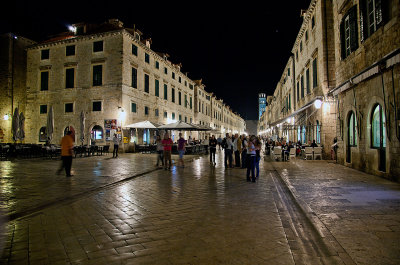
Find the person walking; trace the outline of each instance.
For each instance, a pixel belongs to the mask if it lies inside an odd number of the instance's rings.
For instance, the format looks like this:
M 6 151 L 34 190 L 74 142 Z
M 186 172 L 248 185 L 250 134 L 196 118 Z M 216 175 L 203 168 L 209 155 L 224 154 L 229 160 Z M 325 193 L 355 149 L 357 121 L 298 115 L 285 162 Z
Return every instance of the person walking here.
M 229 132 L 228 134 L 227 132 L 226 137 L 223 142 L 225 142 L 225 158 L 224 156 L 225 163 L 225 168 L 231 168 L 233 167 L 232 162 L 232 148 L 233 146 L 231 137 L 229 136 Z M 228 162 L 229 160 L 229 164 L 228 166 Z
M 254 144 L 255 140 L 255 136 L 251 136 L 248 144 L 247 157 L 247 168 L 246 179 L 249 183 L 250 181 L 255 182 L 256 180 L 255 174 L 256 154 L 256 149 Z M 250 172 L 252 177 L 250 180 Z
M 164 134 L 164 138 L 161 142 L 164 148 L 164 170 L 171 169 L 172 163 L 171 155 L 172 147 L 173 143 L 171 138 L 170 138 L 168 133 L 166 133 Z M 167 169 L 167 164 L 168 164 L 168 168 Z M 168 160 L 169 164 L 167 163 Z
M 254 143 L 256 155 L 255 163 L 256 179 L 260 178 L 259 177 L 259 165 L 261 157 L 260 155 L 262 146 L 262 143 L 259 138 L 256 137 L 255 139 L 255 143 Z
M 65 169 L 66 175 L 66 177 L 71 177 L 72 158 L 73 154 L 73 143 L 74 141 L 72 137 L 72 132 L 68 131 L 64 137 L 62 137 L 61 144 L 61 155 L 62 163 L 60 168 L 58 169 L 57 174 L 60 174 L 63 169 Z
M 216 165 L 215 158 L 216 149 L 217 145 L 217 141 L 214 135 L 213 134 L 210 140 L 209 139 L 210 153 L 210 163 L 214 165 L 214 166 Z
M 160 135 L 157 135 L 156 141 L 157 151 L 157 162 L 156 167 L 159 167 L 159 162 L 161 161 L 162 166 L 164 166 L 163 154 L 164 148 L 162 144 L 162 141 Z
M 242 135 L 242 162 L 241 160 L 242 164 L 241 167 L 242 169 L 247 168 L 246 161 L 247 163 L 247 149 L 248 145 L 247 140 L 245 135 Z
M 179 159 L 178 166 L 182 167 L 183 169 L 184 165 L 183 156 L 185 152 L 186 148 L 185 149 L 186 144 L 186 140 L 182 137 L 182 133 L 179 133 L 178 146 Z
M 237 135 L 239 134 L 235 134 L 233 144 L 233 151 L 234 155 L 235 167 L 240 167 L 240 151 L 238 150 L 241 150 L 241 141 L 239 136 Z
M 220 151 L 222 146 L 222 141 L 223 141 L 221 137 L 220 136 L 217 138 L 217 142 L 219 149 Z
M 118 157 L 119 143 L 120 142 L 116 133 L 115 132 L 113 139 L 114 148 L 113 153 L 113 158 L 116 157 Z

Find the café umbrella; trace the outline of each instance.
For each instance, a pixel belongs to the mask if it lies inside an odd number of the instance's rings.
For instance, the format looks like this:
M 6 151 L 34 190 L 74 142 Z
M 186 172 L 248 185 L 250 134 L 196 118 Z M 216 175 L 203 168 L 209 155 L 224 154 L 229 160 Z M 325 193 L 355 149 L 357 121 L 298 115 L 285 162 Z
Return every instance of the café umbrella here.
M 49 112 L 48 111 L 47 122 L 47 139 L 49 142 L 50 143 L 53 137 L 54 127 L 54 115 L 53 106 L 51 106 Z
M 16 143 L 17 140 L 19 140 L 19 125 L 20 127 L 19 118 L 19 112 L 18 108 L 15 108 L 13 117 L 12 118 L 12 129 L 13 139 Z
M 82 144 L 82 146 L 85 138 L 85 114 L 83 110 L 80 115 L 80 139 Z

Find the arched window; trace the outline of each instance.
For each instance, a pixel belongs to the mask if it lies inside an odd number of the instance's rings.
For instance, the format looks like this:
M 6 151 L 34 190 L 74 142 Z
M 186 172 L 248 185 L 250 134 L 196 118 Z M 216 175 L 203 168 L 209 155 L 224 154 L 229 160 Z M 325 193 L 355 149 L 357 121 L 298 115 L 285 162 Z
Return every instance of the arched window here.
M 91 133 L 91 139 L 94 140 L 102 140 L 103 138 L 103 128 L 101 126 L 97 125 L 95 125 L 92 130 Z
M 319 121 L 317 119 L 316 122 L 316 143 L 320 144 L 321 142 L 320 127 Z
M 375 105 L 372 112 L 371 125 L 371 146 L 374 148 L 381 148 L 386 147 L 386 140 L 385 115 L 381 105 L 377 104 L 378 105 Z
M 353 111 L 351 111 L 349 116 L 348 123 L 348 134 L 349 140 L 348 142 L 350 146 L 357 146 L 357 122 L 356 117 Z
M 41 127 L 39 131 L 39 142 L 46 142 L 47 138 L 47 136 L 46 127 L 44 126 L 45 127 Z
M 303 124 L 302 129 L 302 143 L 306 143 L 306 128 Z
M 300 141 L 301 143 L 301 130 L 300 126 L 298 126 L 297 133 L 297 141 Z

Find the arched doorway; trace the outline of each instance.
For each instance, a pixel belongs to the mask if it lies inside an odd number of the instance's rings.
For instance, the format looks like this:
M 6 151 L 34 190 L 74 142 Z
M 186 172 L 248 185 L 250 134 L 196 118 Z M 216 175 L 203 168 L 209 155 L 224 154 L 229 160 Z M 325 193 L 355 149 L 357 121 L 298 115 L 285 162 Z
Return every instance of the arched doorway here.
M 351 111 L 348 116 L 347 127 L 347 136 L 346 155 L 346 161 L 347 163 L 351 163 L 351 147 L 357 146 L 357 123 L 355 115 L 353 111 Z
M 92 128 L 91 133 L 91 140 L 92 144 L 94 144 L 98 141 L 102 141 L 104 136 L 104 132 L 102 127 L 98 125 L 96 125 Z
M 39 131 L 39 142 L 46 142 L 47 140 L 47 136 L 46 127 L 44 126 L 45 127 L 41 127 Z
M 372 109 L 371 122 L 371 147 L 378 150 L 378 170 L 385 172 L 386 170 L 386 127 L 385 114 L 380 104 L 376 104 Z

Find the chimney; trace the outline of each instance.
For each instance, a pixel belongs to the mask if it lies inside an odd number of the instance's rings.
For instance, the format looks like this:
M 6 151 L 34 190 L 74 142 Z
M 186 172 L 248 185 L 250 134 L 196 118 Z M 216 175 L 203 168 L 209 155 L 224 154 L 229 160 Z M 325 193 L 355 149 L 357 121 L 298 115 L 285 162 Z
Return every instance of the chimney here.
M 151 38 L 145 40 L 146 48 L 147 46 L 150 50 L 150 45 L 151 47 L 152 42 Z

